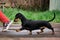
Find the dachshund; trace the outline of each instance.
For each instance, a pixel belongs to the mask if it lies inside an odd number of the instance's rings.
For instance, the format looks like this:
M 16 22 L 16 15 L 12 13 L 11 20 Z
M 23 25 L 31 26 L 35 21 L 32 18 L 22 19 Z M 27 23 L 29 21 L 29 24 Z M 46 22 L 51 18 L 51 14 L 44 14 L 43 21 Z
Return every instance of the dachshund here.
M 32 20 L 26 19 L 26 17 L 21 13 L 17 13 L 15 16 L 14 22 L 16 22 L 20 19 L 22 23 L 21 26 L 22 24 L 22 28 L 15 30 L 18 32 L 22 30 L 29 30 L 31 32 L 28 34 L 32 34 L 32 30 L 35 30 L 40 29 L 41 31 L 42 32 L 37 32 L 37 34 L 39 34 L 45 31 L 42 30 L 46 28 L 47 28 L 51 30 L 52 30 L 52 34 L 54 34 L 54 30 L 50 23 L 49 22 L 53 21 L 55 18 L 55 14 L 54 12 L 54 17 L 50 20 L 49 21 L 41 20 Z

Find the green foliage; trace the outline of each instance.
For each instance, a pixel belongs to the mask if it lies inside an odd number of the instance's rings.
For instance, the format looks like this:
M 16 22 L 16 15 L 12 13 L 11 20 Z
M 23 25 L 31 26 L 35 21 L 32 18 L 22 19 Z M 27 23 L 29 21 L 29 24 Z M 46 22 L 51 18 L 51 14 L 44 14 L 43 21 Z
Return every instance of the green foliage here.
M 23 14 L 27 19 L 36 20 L 47 20 L 47 21 L 53 18 L 53 12 L 55 12 L 56 16 L 55 20 L 51 22 L 60 22 L 60 11 L 55 11 L 57 10 L 53 11 L 47 11 L 43 12 L 39 11 L 33 11 L 23 10 L 21 9 L 19 10 L 15 8 L 5 8 L 4 11 L 5 15 L 11 20 L 14 20 L 14 18 L 17 12 L 18 13 L 19 12 Z

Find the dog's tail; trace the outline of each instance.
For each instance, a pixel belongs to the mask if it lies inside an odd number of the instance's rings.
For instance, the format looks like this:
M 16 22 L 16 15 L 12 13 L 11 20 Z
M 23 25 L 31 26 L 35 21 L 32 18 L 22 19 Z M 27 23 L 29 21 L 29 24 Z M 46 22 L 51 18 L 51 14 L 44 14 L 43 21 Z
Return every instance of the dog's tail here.
M 50 22 L 54 20 L 55 18 L 55 14 L 54 12 L 54 16 L 51 20 L 47 21 Z

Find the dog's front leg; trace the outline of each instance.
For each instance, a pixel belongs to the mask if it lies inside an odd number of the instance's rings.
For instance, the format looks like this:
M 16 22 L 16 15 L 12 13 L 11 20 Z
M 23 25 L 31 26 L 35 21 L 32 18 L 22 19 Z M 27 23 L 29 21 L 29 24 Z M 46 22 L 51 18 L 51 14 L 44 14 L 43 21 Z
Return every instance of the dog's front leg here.
M 22 29 L 16 29 L 16 33 L 17 32 L 24 30 L 24 28 L 20 28 Z
M 28 31 L 30 32 L 29 35 L 32 35 L 32 31 L 30 30 Z
M 19 32 L 20 30 L 21 29 L 16 29 L 16 32 Z

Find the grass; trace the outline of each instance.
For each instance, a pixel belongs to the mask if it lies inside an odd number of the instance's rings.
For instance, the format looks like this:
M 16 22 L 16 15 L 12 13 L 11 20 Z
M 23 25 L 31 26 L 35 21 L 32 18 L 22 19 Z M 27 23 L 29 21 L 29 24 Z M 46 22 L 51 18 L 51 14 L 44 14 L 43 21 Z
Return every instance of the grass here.
M 23 14 L 27 19 L 36 20 L 47 20 L 47 21 L 53 18 L 53 12 L 55 12 L 56 16 L 55 20 L 51 22 L 55 22 L 60 23 L 60 11 L 55 11 L 57 10 L 53 11 L 47 11 L 43 12 L 39 11 L 33 11 L 23 10 L 21 9 L 19 10 L 15 8 L 6 8 L 4 9 L 4 13 L 10 20 L 14 20 L 14 18 L 17 12 L 18 13 L 19 12 Z

